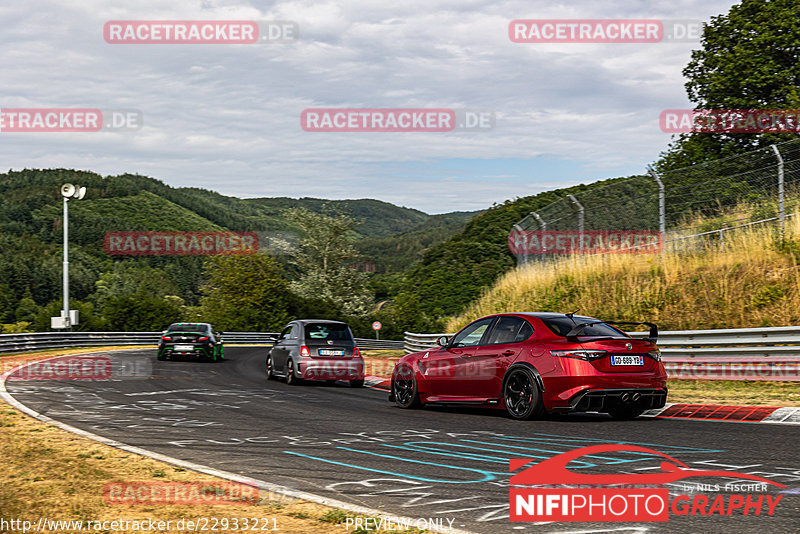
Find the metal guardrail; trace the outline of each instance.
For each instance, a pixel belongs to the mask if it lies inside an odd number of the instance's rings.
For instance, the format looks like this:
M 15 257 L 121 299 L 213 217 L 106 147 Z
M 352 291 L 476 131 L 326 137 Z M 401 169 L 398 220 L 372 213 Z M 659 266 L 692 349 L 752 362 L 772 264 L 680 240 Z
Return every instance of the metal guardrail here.
M 704 379 L 800 381 L 800 326 L 781 327 L 703 330 L 659 331 L 658 344 L 667 370 L 672 378 Z M 436 341 L 440 336 L 453 334 L 424 334 L 405 332 L 405 353 L 415 352 L 436 346 Z M 632 337 L 639 338 L 647 337 L 647 332 L 629 332 Z
M 406 354 L 428 349 L 437 346 L 436 340 L 442 336 L 451 336 L 454 334 L 427 334 L 404 332 L 404 343 L 403 347 Z
M 42 332 L 38 333 L 10 334 L 0 334 L 0 353 L 8 353 L 57 348 L 101 346 L 106 345 L 157 345 L 161 332 Z M 271 344 L 280 333 L 244 332 L 226 332 L 221 336 L 225 345 L 250 344 Z M 404 346 L 402 341 L 367 339 L 369 338 L 356 338 L 356 345 L 362 349 L 400 349 Z

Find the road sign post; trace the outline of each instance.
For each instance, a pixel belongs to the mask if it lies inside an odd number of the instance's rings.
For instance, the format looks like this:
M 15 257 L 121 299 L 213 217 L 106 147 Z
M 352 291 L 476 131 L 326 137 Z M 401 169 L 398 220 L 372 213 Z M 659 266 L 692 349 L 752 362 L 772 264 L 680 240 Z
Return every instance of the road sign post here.
M 377 321 L 372 322 L 372 327 L 376 334 L 376 340 L 379 340 L 379 332 L 382 327 L 382 326 L 381 322 Z

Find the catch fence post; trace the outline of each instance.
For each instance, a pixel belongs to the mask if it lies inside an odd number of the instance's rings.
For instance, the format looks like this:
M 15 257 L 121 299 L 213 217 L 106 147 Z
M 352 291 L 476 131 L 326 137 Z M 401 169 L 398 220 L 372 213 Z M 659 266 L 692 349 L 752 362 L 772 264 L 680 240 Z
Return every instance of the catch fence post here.
M 585 211 L 583 206 L 571 193 L 566 196 L 577 206 L 578 210 L 579 240 L 579 249 L 582 250 L 583 248 L 584 221 L 584 213 Z
M 771 147 L 775 154 L 778 161 L 778 190 L 779 212 L 780 236 L 783 241 L 785 234 L 785 203 L 784 180 L 784 161 L 777 146 L 774 143 Z
M 541 217 L 538 213 L 532 211 L 530 214 L 535 218 L 540 225 L 542 230 L 542 231 L 546 231 L 547 224 L 546 223 Z M 542 252 L 546 254 L 546 250 L 543 244 L 542 243 Z
M 652 168 L 648 171 L 652 177 L 656 182 L 659 188 L 659 229 L 661 236 L 662 241 L 663 239 L 662 253 L 666 250 L 666 232 L 665 209 L 665 188 L 663 183 L 657 173 Z

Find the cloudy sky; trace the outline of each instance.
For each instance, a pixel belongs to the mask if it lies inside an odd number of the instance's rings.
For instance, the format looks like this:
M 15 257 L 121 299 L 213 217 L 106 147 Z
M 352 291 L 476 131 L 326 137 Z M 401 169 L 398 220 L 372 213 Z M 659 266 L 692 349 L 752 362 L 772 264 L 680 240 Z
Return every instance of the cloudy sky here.
M 660 110 L 689 107 L 681 73 L 698 41 L 622 44 L 517 44 L 508 39 L 508 24 L 513 19 L 645 19 L 705 21 L 730 9 L 732 0 L 673 0 L 667 3 L 632 0 L 511 1 L 435 0 L 321 2 L 221 0 L 128 1 L 84 0 L 75 3 L 34 1 L 1 4 L 0 108 L 87 108 L 140 110 L 145 125 L 138 130 L 71 133 L 0 133 L 0 154 L 5 168 L 77 168 L 104 174 L 137 173 L 158 178 L 173 186 L 197 186 L 240 197 L 279 196 L 332 198 L 375 198 L 433 213 L 487 208 L 494 202 L 603 178 L 640 173 L 665 149 L 671 137 L 659 129 Z M 494 129 L 479 131 L 384 133 L 304 132 L 299 115 L 306 108 L 437 108 L 490 110 L 496 116 Z M 299 27 L 299 38 L 286 43 L 230 44 L 108 44 L 102 30 L 108 20 L 215 20 L 290 21 Z

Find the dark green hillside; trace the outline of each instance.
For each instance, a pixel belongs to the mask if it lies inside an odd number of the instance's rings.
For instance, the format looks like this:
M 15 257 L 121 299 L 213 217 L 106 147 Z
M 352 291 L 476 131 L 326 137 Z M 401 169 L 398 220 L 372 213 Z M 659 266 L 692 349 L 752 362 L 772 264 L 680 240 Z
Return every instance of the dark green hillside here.
M 0 229 L 19 234 L 41 229 L 41 220 L 35 220 L 38 212 L 47 206 L 60 209 L 58 186 L 69 181 L 88 187 L 88 200 L 126 198 L 126 202 L 105 208 L 83 201 L 85 212 L 103 210 L 105 215 L 113 214 L 115 206 L 122 209 L 113 222 L 126 221 L 125 229 L 151 229 L 156 222 L 152 217 L 151 209 L 159 209 L 156 198 L 173 206 L 163 206 L 166 211 L 158 220 L 172 213 L 172 208 L 184 208 L 175 212 L 176 219 L 174 229 L 189 229 L 193 222 L 212 228 L 223 228 L 239 231 L 269 231 L 290 230 L 292 226 L 282 217 L 282 210 L 293 207 L 304 207 L 312 211 L 320 211 L 326 206 L 340 210 L 363 222 L 357 229 L 358 234 L 365 237 L 384 237 L 412 230 L 432 216 L 419 211 L 371 199 L 345 200 L 270 198 L 241 199 L 198 188 L 173 188 L 156 179 L 132 174 L 105 177 L 89 172 L 59 169 L 14 171 L 0 175 Z M 53 215 L 49 210 L 44 213 L 45 220 Z M 194 218 L 187 216 L 188 212 L 193 212 Z M 141 201 L 143 212 L 138 210 Z
M 284 209 L 295 207 L 304 207 L 311 211 L 320 211 L 327 206 L 337 208 L 363 222 L 355 229 L 358 234 L 365 237 L 384 237 L 410 231 L 418 225 L 432 217 L 418 210 L 397 206 L 386 202 L 370 199 L 346 200 L 335 201 L 305 197 L 297 199 L 283 197 L 269 198 L 246 199 L 245 201 L 263 209 L 265 213 L 278 213 Z
M 131 174 L 104 177 L 90 172 L 61 169 L 45 170 L 31 169 L 0 174 L 0 299 L 0 323 L 33 322 L 34 328 L 45 329 L 50 314 L 57 309 L 61 296 L 62 200 L 58 190 L 61 184 L 69 182 L 88 187 L 87 198 L 70 203 L 70 259 L 71 297 L 85 318 L 79 327 L 114 328 L 113 314 L 120 320 L 116 328 L 126 328 L 120 308 L 141 301 L 165 309 L 165 314 L 183 313 L 186 318 L 200 302 L 206 258 L 198 256 L 158 256 L 110 257 L 102 249 L 104 234 L 110 231 L 209 231 L 220 230 L 271 232 L 296 231 L 284 217 L 286 208 L 303 207 L 312 211 L 332 209 L 352 216 L 362 222 L 355 230 L 357 240 L 391 240 L 397 233 L 404 236 L 394 242 L 402 245 L 397 251 L 387 247 L 362 250 L 364 262 L 391 265 L 404 270 L 417 259 L 420 251 L 447 238 L 459 229 L 470 214 L 430 216 L 422 212 L 371 199 L 332 201 L 309 198 L 271 198 L 241 199 L 198 188 L 175 188 L 149 177 Z M 284 256 L 280 265 L 284 277 L 291 279 L 295 271 Z
M 530 213 L 567 195 L 605 186 L 625 178 L 616 178 L 584 185 L 544 192 L 534 196 L 523 197 L 497 205 L 469 220 L 463 230 L 446 241 L 427 250 L 420 261 L 406 273 L 400 292 L 415 302 L 419 313 L 439 318 L 457 313 L 470 302 L 480 296 L 481 292 L 492 284 L 498 276 L 515 266 L 516 262 L 507 245 L 508 234 L 512 225 Z
M 449 213 L 431 216 L 411 230 L 403 233 L 386 237 L 378 237 L 364 238 L 356 243 L 358 250 L 365 258 L 369 258 L 375 266 L 378 273 L 397 273 L 402 272 L 421 259 L 424 251 L 432 246 L 443 242 L 462 230 L 469 220 L 478 214 L 474 212 L 453 212 Z

